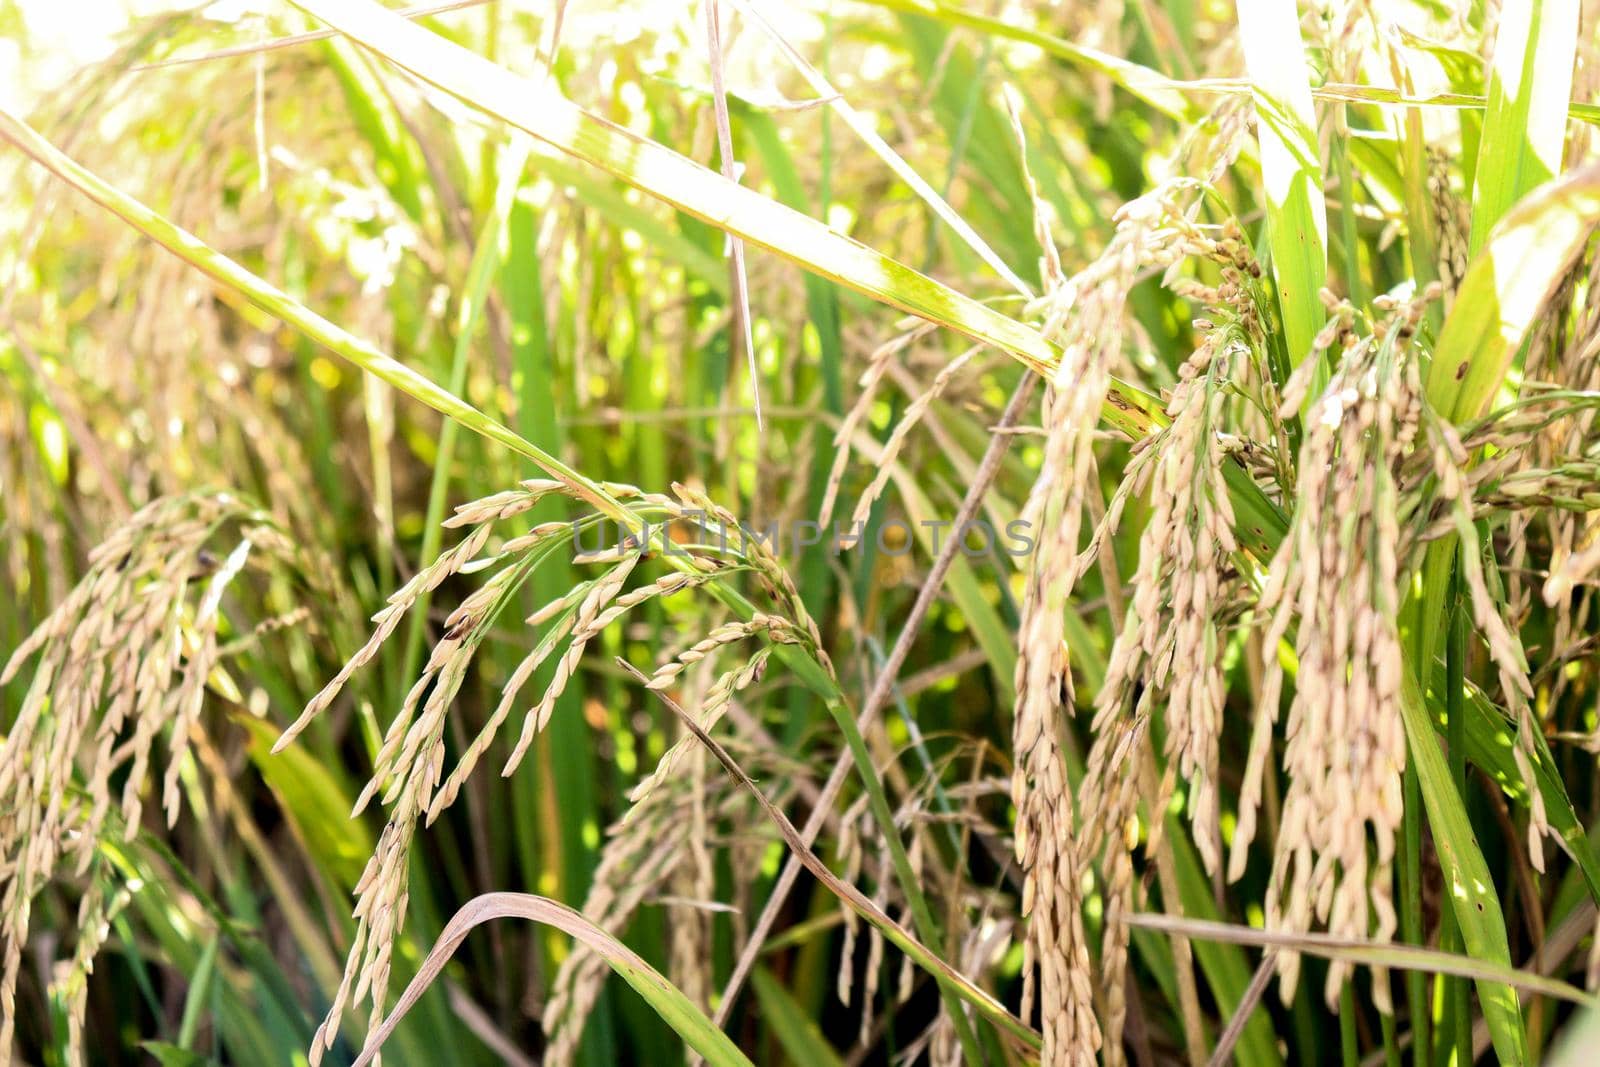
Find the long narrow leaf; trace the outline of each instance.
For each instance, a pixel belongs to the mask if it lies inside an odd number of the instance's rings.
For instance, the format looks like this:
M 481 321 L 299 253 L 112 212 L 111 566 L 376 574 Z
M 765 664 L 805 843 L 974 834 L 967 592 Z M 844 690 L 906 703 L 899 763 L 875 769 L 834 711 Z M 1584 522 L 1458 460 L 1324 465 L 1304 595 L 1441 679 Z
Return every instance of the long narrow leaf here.
M 1579 25 L 1579 0 L 1508 0 L 1501 10 L 1488 95 L 1488 107 L 1480 143 L 1472 195 L 1473 214 L 1469 250 L 1474 253 L 1485 243 L 1493 227 L 1520 198 L 1560 172 Z
M 1600 1006 L 1600 999 L 1558 979 L 1483 960 L 1425 948 L 1357 940 L 1316 933 L 1289 934 L 1233 924 L 1154 913 L 1134 913 L 1127 918 L 1130 925 L 1184 936 L 1193 939 L 1230 944 L 1272 947 L 1375 967 L 1416 970 L 1498 983 L 1590 1007 Z
M 369 0 L 296 0 L 296 5 L 409 72 L 488 115 L 601 169 L 732 235 L 780 255 L 824 277 L 1004 351 L 1040 374 L 1051 374 L 1060 361 L 1060 350 L 1039 332 L 945 286 L 795 210 L 729 180 L 667 148 L 580 109 L 547 84 L 528 81 L 459 46 L 410 23 Z M 1108 424 L 1133 437 L 1142 436 L 1161 421 L 1160 402 L 1123 383 L 1114 383 L 1102 415 Z
M 879 135 L 869 120 L 854 108 L 788 41 L 764 16 L 753 0 L 731 0 L 764 31 L 815 92 L 829 101 L 828 105 L 840 118 L 927 206 L 1012 287 L 1026 297 L 1034 295 L 1029 287 L 943 198 Z
M 1290 364 L 1297 367 L 1308 355 L 1325 316 L 1319 295 L 1326 277 L 1326 211 L 1322 188 L 1322 170 L 1303 44 L 1297 20 L 1297 5 L 1279 0 L 1238 0 L 1241 40 L 1250 74 L 1257 116 L 1273 269 Z M 1326 380 L 1326 371 L 1318 374 L 1308 403 Z
M 1600 214 L 1600 166 L 1590 166 L 1549 183 L 1520 202 L 1506 215 L 1469 267 L 1435 349 L 1425 384 L 1428 401 L 1436 411 L 1459 426 L 1479 417 L 1501 387 L 1517 353 L 1564 274 L 1581 251 Z M 1451 537 L 1431 544 L 1423 568 L 1421 597 L 1416 610 L 1419 662 L 1432 662 L 1455 542 Z
M 480 895 L 464 905 L 449 922 L 390 1013 L 372 1033 L 354 1067 L 363 1067 L 374 1059 L 397 1024 L 435 980 L 471 930 L 482 923 L 499 918 L 520 918 L 550 926 L 579 940 L 603 958 L 614 971 L 632 986 L 690 1047 L 714 1065 L 747 1065 L 751 1061 L 675 986 L 629 948 L 564 904 L 531 894 L 500 892 Z
M 1592 165 L 1549 183 L 1517 204 L 1503 219 L 1469 267 L 1436 348 L 1426 383 L 1427 399 L 1439 413 L 1459 425 L 1478 417 L 1501 385 L 1514 356 L 1600 218 L 1600 165 Z
M 1505 921 L 1494 882 L 1468 820 L 1461 796 L 1457 793 L 1416 682 L 1408 670 L 1403 681 L 1401 709 L 1411 759 L 1417 775 L 1445 883 L 1446 895 L 1455 915 L 1462 940 L 1470 956 L 1494 967 L 1511 969 Z M 1516 991 L 1503 980 L 1477 976 L 1475 985 L 1501 1063 L 1515 1066 L 1527 1062 L 1527 1048 Z
M 751 986 L 761 1004 L 765 1019 L 792 1062 L 807 1067 L 843 1067 L 844 1062 L 824 1039 L 813 1019 L 793 998 L 788 990 L 762 966 L 751 971 Z

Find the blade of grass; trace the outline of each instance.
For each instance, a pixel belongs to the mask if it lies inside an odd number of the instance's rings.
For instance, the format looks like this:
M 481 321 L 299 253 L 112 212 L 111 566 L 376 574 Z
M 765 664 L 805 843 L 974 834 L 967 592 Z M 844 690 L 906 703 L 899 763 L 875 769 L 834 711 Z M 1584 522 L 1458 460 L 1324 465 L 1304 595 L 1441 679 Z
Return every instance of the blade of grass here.
M 1320 295 L 1326 279 L 1326 209 L 1322 191 L 1322 169 L 1303 43 L 1298 24 L 1298 6 L 1277 0 L 1237 0 L 1240 37 L 1250 75 L 1257 117 L 1272 263 L 1289 363 L 1294 368 L 1306 359 L 1325 317 Z M 1326 367 L 1318 368 L 1306 404 L 1319 395 L 1328 378 Z
M 1600 998 L 1558 979 L 1469 955 L 1457 955 L 1425 948 L 1341 938 L 1320 933 L 1290 934 L 1236 924 L 1172 916 L 1162 913 L 1133 913 L 1128 916 L 1129 925 L 1203 940 L 1283 949 L 1361 965 L 1462 977 L 1508 989 L 1521 989 L 1584 1006 L 1600 1006 Z
M 473 927 L 497 918 L 521 918 L 553 927 L 574 937 L 601 956 L 614 971 L 632 986 L 693 1050 L 715 1065 L 748 1065 L 751 1061 L 676 987 L 637 954 L 566 905 L 531 894 L 500 892 L 480 895 L 464 905 L 448 923 L 394 1007 L 370 1037 L 354 1067 L 363 1067 L 372 1062 L 397 1024 L 437 978 Z
M 1205 110 L 1194 104 L 1177 87 L 1181 84 L 1152 69 L 1107 53 L 1081 46 L 1067 40 L 1023 27 L 939 0 L 864 0 L 872 5 L 907 14 L 920 15 L 951 26 L 959 26 L 1032 45 L 1044 52 L 1093 73 L 1106 76 L 1135 97 L 1170 117 L 1181 121 L 1198 119 Z
M 426 169 L 416 144 L 407 134 L 387 95 L 362 55 L 346 41 L 334 39 L 321 49 L 338 80 L 355 126 L 375 153 L 379 178 L 396 202 L 415 223 L 423 224 L 424 208 L 418 191 L 427 185 L 422 176 Z
M 927 86 L 922 93 L 950 148 L 940 179 L 941 194 L 948 196 L 959 177 L 966 176 L 971 188 L 984 190 L 982 195 L 969 197 L 964 209 L 970 222 L 997 242 L 1011 260 L 1028 265 L 1023 269 L 1036 272 L 1037 242 L 1031 227 L 1032 209 L 1022 171 L 1022 161 L 1008 120 L 994 98 L 993 50 L 987 41 L 974 51 L 962 34 L 952 33 L 949 27 L 918 15 L 905 15 L 884 27 L 852 26 L 851 36 L 907 53 L 917 77 Z M 975 269 L 961 244 L 941 245 L 939 229 L 930 224 L 923 245 L 924 266 L 944 247 L 963 273 Z
M 553 794 L 535 776 L 516 776 L 514 794 L 520 811 L 547 811 L 548 818 L 518 829 L 517 846 L 524 871 L 532 873 L 541 869 L 532 825 L 552 825 L 559 830 L 560 877 L 557 883 L 567 900 L 579 899 L 587 887 L 594 859 L 593 834 L 602 818 L 597 811 L 596 785 L 589 760 L 592 744 L 579 714 L 582 693 L 570 686 L 560 697 L 547 730 L 549 750 L 567 755 L 550 761 Z M 560 406 L 558 369 L 545 315 L 545 286 L 537 244 L 538 215 L 530 202 L 519 195 L 511 210 L 503 288 L 512 318 L 512 340 L 517 408 L 516 425 L 522 437 L 551 454 L 560 455 L 564 436 L 557 416 Z M 554 554 L 530 578 L 531 607 L 552 602 L 568 592 L 574 585 L 572 566 L 564 556 Z M 562 518 L 564 511 L 559 500 L 543 500 L 526 518 L 526 527 Z M 555 668 L 548 665 L 533 681 L 534 686 L 547 686 Z
M 1460 427 L 1480 416 L 1500 387 L 1519 348 L 1543 310 L 1546 301 L 1583 248 L 1600 215 L 1600 165 L 1592 165 L 1548 183 L 1516 204 L 1506 215 L 1471 262 L 1439 341 L 1426 380 L 1427 398 L 1436 411 Z
M 1470 762 L 1490 776 L 1513 799 L 1528 804 L 1527 790 L 1540 791 L 1551 828 L 1560 836 L 1592 899 L 1600 904 L 1600 864 L 1591 841 L 1577 815 L 1560 772 L 1541 732 L 1535 732 L 1537 751 L 1531 755 L 1535 780 L 1532 784 L 1522 780 L 1513 754 L 1516 742 L 1514 726 L 1476 687 L 1466 686 L 1463 725 L 1465 732 L 1465 751 Z M 1447 731 L 1448 716 L 1445 703 L 1430 693 L 1430 712 L 1439 731 Z
M 221 940 L 219 935 L 213 935 L 207 942 L 194 972 L 190 977 L 175 1044 L 186 1050 L 192 1049 L 203 1012 L 207 1011 L 216 976 L 217 958 Z
M 1352 304 L 1359 308 L 1366 308 L 1369 298 L 1361 260 L 1361 246 L 1357 230 L 1357 194 L 1359 190 L 1352 164 L 1351 142 L 1355 139 L 1348 131 L 1346 109 L 1341 108 L 1340 131 L 1336 131 L 1331 147 L 1339 184 L 1342 206 L 1340 212 L 1341 236 L 1340 240 L 1346 292 Z
M 140 1043 L 139 1048 L 148 1054 L 159 1067 L 212 1067 L 216 1062 L 198 1054 L 172 1044 L 156 1041 L 145 1041 Z
M 751 973 L 751 986 L 761 1004 L 763 1019 L 770 1027 L 792 1063 L 809 1067 L 844 1067 L 844 1062 L 823 1037 L 815 1022 L 790 994 L 788 989 L 765 968 L 759 966 Z
M 1591 166 L 1550 182 L 1514 205 L 1471 262 L 1435 348 L 1424 386 L 1429 404 L 1441 415 L 1461 427 L 1480 416 L 1499 390 L 1519 350 L 1555 288 L 1583 248 L 1600 214 L 1600 166 Z M 1420 599 L 1413 601 L 1417 662 L 1432 663 L 1455 544 L 1453 536 L 1432 543 L 1424 564 Z
M 550 86 L 529 82 L 469 51 L 409 23 L 368 0 L 297 0 L 297 5 L 425 81 L 473 107 L 611 174 L 738 238 L 774 252 L 826 278 L 1005 351 L 1035 371 L 1048 375 L 1060 361 L 1059 349 L 1038 332 L 940 284 L 805 215 L 727 179 L 658 144 L 581 110 Z M 1125 383 L 1114 381 L 1102 414 L 1108 424 L 1132 436 L 1141 436 L 1160 421 L 1160 402 Z
M 1488 94 L 1488 102 L 1472 190 L 1472 224 L 1468 253 L 1476 255 L 1502 217 L 1522 197 L 1560 172 L 1579 27 L 1579 0 L 1507 0 L 1500 13 Z
M 1025 297 L 1033 297 L 1032 290 L 993 250 L 971 227 L 875 130 L 869 120 L 854 108 L 782 35 L 761 13 L 753 0 L 732 0 L 774 43 L 789 62 L 820 97 L 826 99 L 831 110 L 948 226 L 987 264 L 1008 284 Z
M 1520 1065 L 1528 1060 L 1517 994 L 1507 978 L 1511 965 L 1504 917 L 1492 877 L 1480 851 L 1460 795 L 1454 789 L 1447 762 L 1441 753 L 1420 691 L 1410 670 L 1405 670 L 1402 687 L 1401 710 L 1410 753 L 1446 886 L 1446 895 L 1453 910 L 1464 945 L 1478 968 L 1487 968 L 1462 975 L 1476 980 L 1481 1007 L 1490 1027 L 1496 1052 L 1503 1064 Z M 1395 946 L 1400 953 L 1422 951 L 1408 946 Z
M 1446 673 L 1447 751 L 1454 788 L 1464 801 L 1467 797 L 1468 777 L 1466 744 L 1465 673 L 1467 649 L 1467 625 L 1465 597 L 1458 565 L 1454 578 L 1450 630 L 1446 648 Z M 1451 980 L 1445 983 L 1446 1010 L 1441 1021 L 1441 1032 L 1452 1034 L 1457 1048 L 1470 1047 L 1470 995 L 1465 981 Z M 1459 948 L 1461 939 L 1451 912 L 1451 920 L 1441 932 L 1441 948 L 1449 952 Z
M 1414 283 L 1419 293 L 1438 280 L 1438 235 L 1431 194 L 1427 139 L 1421 113 L 1413 108 L 1393 120 L 1397 144 L 1397 169 L 1400 173 L 1399 191 L 1404 203 L 1409 239 L 1405 246 Z M 1408 89 L 1411 85 L 1412 73 L 1397 54 L 1391 53 L 1391 73 L 1398 83 Z M 1427 324 L 1436 337 L 1442 325 L 1443 312 L 1437 303 L 1430 303 L 1427 313 Z
M 1358 1067 L 1360 1060 L 1360 1048 L 1356 1028 L 1356 1009 L 1352 984 L 1346 981 L 1340 993 L 1338 1017 L 1340 1029 L 1342 1060 L 1345 1067 Z

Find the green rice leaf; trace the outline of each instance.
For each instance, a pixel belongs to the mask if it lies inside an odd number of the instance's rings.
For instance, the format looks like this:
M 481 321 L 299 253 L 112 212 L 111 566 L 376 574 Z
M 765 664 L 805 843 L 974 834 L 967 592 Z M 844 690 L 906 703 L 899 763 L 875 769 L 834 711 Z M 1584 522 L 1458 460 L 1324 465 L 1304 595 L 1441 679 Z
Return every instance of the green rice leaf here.
M 1547 300 L 1581 251 L 1600 214 L 1600 166 L 1591 166 L 1546 184 L 1509 211 L 1471 262 L 1438 342 L 1426 381 L 1426 395 L 1436 411 L 1460 426 L 1479 417 L 1499 389 L 1516 354 L 1545 307 Z
M 960 26 L 1034 46 L 1047 54 L 1071 63 L 1091 73 L 1107 76 L 1117 85 L 1169 117 L 1189 122 L 1201 117 L 1207 108 L 1193 102 L 1184 90 L 1187 86 L 1143 65 L 1054 36 L 1023 27 L 940 0 L 865 0 L 870 4 L 903 13 L 921 15 L 952 26 Z
M 1508 0 L 1501 10 L 1488 95 L 1488 105 L 1478 153 L 1472 197 L 1472 226 L 1469 248 L 1475 254 L 1514 203 L 1560 172 L 1579 25 L 1579 0 Z
M 366 0 L 296 0 L 298 6 L 431 85 L 533 137 L 609 173 L 734 236 L 775 253 L 807 269 L 878 300 L 1004 350 L 1038 373 L 1051 374 L 1060 361 L 1059 349 L 1037 331 L 943 285 L 793 209 L 727 179 L 665 147 L 582 110 L 546 83 L 529 81 Z M 1114 383 L 1103 412 L 1106 423 L 1132 436 L 1142 436 L 1159 422 L 1159 402 L 1122 383 Z
M 1272 263 L 1290 366 L 1298 366 L 1306 358 L 1325 317 L 1319 294 L 1326 279 L 1326 211 L 1322 188 L 1322 169 L 1303 44 L 1299 32 L 1297 6 L 1277 0 L 1237 0 L 1241 38 L 1256 104 Z M 1307 404 L 1328 380 L 1325 368 L 1317 373 Z
M 1518 203 L 1504 218 L 1469 267 L 1435 348 L 1424 386 L 1428 401 L 1439 414 L 1461 426 L 1479 417 L 1501 387 L 1515 357 L 1556 287 L 1584 246 L 1600 213 L 1600 167 L 1592 167 L 1557 178 Z M 1419 631 L 1418 662 L 1432 661 L 1455 543 L 1448 537 L 1431 545 L 1423 568 L 1420 604 L 1414 617 Z
M 639 993 L 688 1045 L 712 1065 L 747 1065 L 751 1062 L 681 991 L 633 951 L 564 904 L 531 894 L 500 892 L 481 895 L 467 902 L 450 921 L 391 1011 L 371 1035 L 356 1067 L 371 1063 L 394 1028 L 436 979 L 473 927 L 498 918 L 519 918 L 547 925 L 568 934 L 601 956 L 612 969 Z
M 1505 920 L 1492 876 L 1478 846 L 1460 794 L 1455 790 L 1448 766 L 1430 722 L 1422 694 L 1410 672 L 1406 670 L 1402 688 L 1401 709 L 1412 764 L 1416 772 L 1450 902 L 1468 955 L 1491 966 L 1510 970 L 1511 964 Z M 1493 977 L 1477 977 L 1476 986 L 1497 1055 L 1503 1064 L 1519 1065 L 1527 1062 L 1527 1051 L 1517 992 L 1509 985 Z
M 1561 775 L 1542 733 L 1535 731 L 1537 751 L 1530 755 L 1536 781 L 1528 783 L 1523 780 L 1513 754 L 1517 743 L 1515 727 L 1490 702 L 1482 692 L 1468 684 L 1464 712 L 1467 754 L 1472 763 L 1493 778 L 1515 802 L 1527 804 L 1529 789 L 1537 789 L 1542 796 L 1549 825 L 1560 837 L 1566 850 L 1572 857 L 1591 897 L 1600 904 L 1600 860 L 1576 812 Z M 1444 701 L 1434 700 L 1431 691 L 1429 706 L 1436 725 L 1442 733 L 1445 727 Z
M 751 0 L 732 0 L 733 4 L 764 31 L 799 74 L 850 130 L 876 155 L 955 233 L 988 265 L 1003 279 L 1022 295 L 1033 296 L 1031 289 L 942 197 L 877 132 L 871 120 L 856 110 L 761 13 Z
M 764 1020 L 771 1026 L 774 1034 L 792 1063 L 809 1067 L 843 1067 L 844 1062 L 824 1038 L 810 1014 L 796 1002 L 787 989 L 765 967 L 757 966 L 751 973 L 751 986 L 760 1002 Z
M 1269 946 L 1367 966 L 1412 970 L 1470 978 L 1523 989 L 1587 1007 L 1600 1006 L 1600 999 L 1558 979 L 1468 956 L 1412 946 L 1346 939 L 1318 933 L 1294 934 L 1168 914 L 1135 914 L 1128 917 L 1131 926 L 1183 935 L 1190 938 L 1224 944 Z

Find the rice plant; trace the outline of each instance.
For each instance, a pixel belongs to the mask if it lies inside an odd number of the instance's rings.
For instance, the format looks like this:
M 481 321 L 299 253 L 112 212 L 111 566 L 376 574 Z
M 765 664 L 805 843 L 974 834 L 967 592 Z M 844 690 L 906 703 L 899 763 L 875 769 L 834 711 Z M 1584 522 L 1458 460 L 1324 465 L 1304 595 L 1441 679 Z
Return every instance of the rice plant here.
M 125 13 L 99 53 L 48 4 L 0 0 L 11 73 L 0 85 L 0 382 L 0 551 L 9 592 L 0 623 L 0 1064 L 975 1063 L 1590 1063 L 1600 1003 L 1600 161 L 1600 6 L 1590 0 L 1175 0 L 977 7 L 935 0 L 680 5 L 312 0 Z

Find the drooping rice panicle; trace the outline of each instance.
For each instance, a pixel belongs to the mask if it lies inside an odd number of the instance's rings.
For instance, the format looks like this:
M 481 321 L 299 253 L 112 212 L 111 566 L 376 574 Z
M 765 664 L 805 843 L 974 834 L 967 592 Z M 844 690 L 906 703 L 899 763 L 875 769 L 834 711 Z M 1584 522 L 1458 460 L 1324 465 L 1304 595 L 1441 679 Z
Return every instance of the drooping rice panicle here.
M 704 799 L 697 801 L 689 780 L 682 775 L 666 777 L 610 829 L 582 909 L 584 915 L 606 929 L 623 929 L 641 906 L 662 893 L 691 857 L 689 843 L 691 828 L 684 811 L 699 802 L 713 823 L 725 818 L 736 822 L 748 808 L 748 798 L 735 789 L 718 786 L 708 777 Z M 573 1062 L 587 1021 L 609 970 L 601 956 L 581 946 L 563 960 L 551 984 L 541 1017 L 547 1043 L 542 1061 L 550 1067 L 562 1067 Z
M 262 513 L 229 493 L 199 493 L 158 499 L 137 511 L 89 553 L 89 568 L 74 590 L 13 652 L 0 675 L 0 685 L 14 678 L 35 653 L 40 657 L 12 726 L 0 750 L 0 882 L 0 1061 L 10 1056 L 14 1032 L 16 987 L 34 899 L 57 878 L 88 875 L 89 887 L 79 903 L 79 939 L 68 985 L 69 1060 L 81 1063 L 85 977 L 105 936 L 112 907 L 99 873 L 102 842 L 131 841 L 144 829 L 143 803 L 155 785 L 151 771 L 162 738 L 167 749 L 159 790 L 165 826 L 172 827 L 182 810 L 180 775 L 206 697 L 206 685 L 221 661 L 222 596 L 236 581 L 259 543 L 262 566 L 296 569 L 303 561 L 272 528 Z M 215 555 L 232 538 L 224 559 Z
M 1283 759 L 1287 782 L 1266 905 L 1267 927 L 1304 932 L 1323 925 L 1336 936 L 1386 941 L 1397 931 L 1392 868 L 1402 810 L 1401 779 L 1408 753 L 1399 708 L 1403 656 L 1397 624 L 1401 593 L 1401 535 L 1397 526 L 1398 472 L 1422 425 L 1422 393 L 1412 339 L 1429 295 L 1398 307 L 1378 336 L 1359 338 L 1350 328 L 1348 315 L 1335 314 L 1317 341 L 1320 350 L 1342 340 L 1343 352 L 1329 386 L 1307 409 L 1292 530 L 1268 571 L 1258 609 L 1269 620 L 1262 643 L 1263 679 L 1228 871 L 1231 880 L 1240 877 L 1254 832 L 1272 720 L 1276 717 L 1284 673 L 1277 650 L 1295 621 L 1299 623 L 1294 647 L 1298 662 Z M 1300 966 L 1296 953 L 1277 956 L 1284 998 L 1291 996 Z M 1330 968 L 1324 994 L 1331 1005 L 1349 974 L 1349 964 L 1335 962 Z M 1283 393 L 1284 415 L 1299 408 L 1298 392 L 1311 380 L 1303 367 Z M 1386 980 L 1376 980 L 1373 996 L 1381 1011 L 1390 1011 Z
M 1017 762 L 1015 801 L 1019 812 L 1017 845 L 1025 876 L 1023 913 L 1032 916 L 1024 966 L 1025 1008 L 1031 1001 L 1032 967 L 1040 968 L 1039 1002 L 1045 1007 L 1046 1061 L 1053 1063 L 1084 1063 L 1100 1045 L 1100 1030 L 1090 1003 L 1090 978 L 1079 910 L 1079 850 L 1071 839 L 1074 814 L 1056 734 L 1058 713 L 1072 706 L 1062 613 L 1080 571 L 1079 544 L 1093 458 L 1094 429 L 1111 370 L 1121 359 L 1122 309 L 1139 271 L 1156 266 L 1170 272 L 1188 256 L 1244 262 L 1242 243 L 1234 232 L 1213 237 L 1191 221 L 1177 201 L 1194 183 L 1176 182 L 1125 206 L 1118 214 L 1118 234 L 1099 259 L 1052 294 L 1046 307 L 1046 329 L 1064 333 L 1063 360 L 1049 398 L 1048 439 L 1040 472 L 1023 517 L 1039 535 L 1024 596 L 1017 675 L 1017 706 L 1013 740 Z
M 632 487 L 607 483 L 603 488 L 615 499 L 630 499 L 661 523 L 647 542 L 628 531 L 615 546 L 587 549 L 580 531 L 597 523 L 594 515 L 569 522 L 548 521 L 494 544 L 495 524 L 523 514 L 551 494 L 577 496 L 576 488 L 556 480 L 534 480 L 458 507 L 449 525 L 469 528 L 464 538 L 390 597 L 368 640 L 309 705 L 276 747 L 280 749 L 329 707 L 356 670 L 369 663 L 421 596 L 456 576 L 488 576 L 444 619 L 442 632 L 384 732 L 369 780 L 355 803 L 357 813 L 376 799 L 387 811 L 387 824 L 356 888 L 356 929 L 337 994 L 312 1043 L 313 1062 L 319 1062 L 337 1039 L 346 1008 L 365 1001 L 369 1006 L 368 1033 L 382 1020 L 394 952 L 406 915 L 410 856 L 419 822 L 430 826 L 458 798 L 464 784 L 500 731 L 530 679 L 560 648 L 549 683 L 525 717 L 501 773 L 511 775 L 550 720 L 560 695 L 572 684 L 588 645 L 607 627 L 649 602 L 741 573 L 756 576 L 781 608 L 799 608 L 799 591 L 767 546 L 746 536 L 736 518 L 704 495 L 679 486 L 676 498 L 644 493 Z M 555 552 L 568 553 L 573 564 L 603 565 L 605 570 L 535 611 L 527 621 L 545 632 L 507 677 L 495 708 L 446 776 L 446 727 L 450 709 L 481 646 L 534 568 Z M 748 622 L 727 624 L 688 649 L 660 671 L 655 683 L 669 686 L 687 666 L 706 659 L 725 645 L 759 633 L 772 642 L 715 690 L 707 712 L 714 717 L 732 696 L 759 676 L 774 644 L 805 642 L 821 649 L 816 623 L 801 611 L 798 622 L 758 611 Z M 626 589 L 639 563 L 665 549 L 668 521 L 717 532 L 719 543 L 697 556 L 693 568 Z
M 1157 796 L 1145 798 L 1152 821 L 1148 850 L 1158 847 L 1162 819 L 1178 777 L 1188 783 L 1195 842 L 1205 868 L 1215 874 L 1221 862 L 1219 755 L 1225 695 L 1222 628 L 1239 583 L 1233 571 L 1233 514 L 1221 471 L 1225 458 L 1217 434 L 1232 375 L 1243 369 L 1255 329 L 1237 270 L 1227 298 L 1237 319 L 1226 329 L 1209 326 L 1201 346 L 1186 364 L 1167 408 L 1173 423 L 1131 466 L 1127 481 L 1140 493 L 1147 482 L 1153 510 L 1141 534 L 1133 597 L 1112 650 L 1105 682 L 1096 700 L 1095 735 L 1080 793 L 1083 819 L 1080 854 L 1091 859 L 1104 851 L 1105 903 L 1101 958 L 1101 982 L 1108 1061 L 1121 1062 L 1128 932 L 1124 918 L 1134 908 L 1132 852 L 1137 843 L 1139 759 L 1148 742 L 1152 709 L 1164 706 L 1166 771 Z
M 773 648 L 768 646 L 756 652 L 746 663 L 721 675 L 707 690 L 696 711 L 696 718 L 702 728 L 709 732 L 724 714 L 730 701 L 736 698 L 738 693 L 762 678 Z M 648 795 L 676 772 L 681 761 L 696 745 L 692 738 L 682 738 L 673 744 L 661 757 L 654 772 L 642 779 L 629 795 L 629 801 L 634 807 L 624 819 L 629 818 Z

